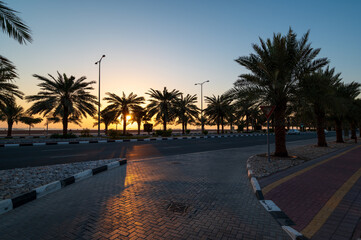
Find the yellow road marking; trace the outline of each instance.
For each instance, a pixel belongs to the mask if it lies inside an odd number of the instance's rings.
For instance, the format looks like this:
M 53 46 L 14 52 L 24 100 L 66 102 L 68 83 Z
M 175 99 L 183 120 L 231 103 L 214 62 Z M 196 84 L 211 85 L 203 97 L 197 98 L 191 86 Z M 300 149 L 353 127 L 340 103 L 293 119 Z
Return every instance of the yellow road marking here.
M 358 180 L 361 176 L 361 167 L 357 172 L 350 177 L 337 191 L 327 202 L 324 206 L 316 215 L 306 227 L 302 230 L 302 234 L 308 238 L 311 238 L 323 225 L 344 197 L 350 190 L 352 187 Z
M 277 181 L 270 184 L 263 188 L 262 189 L 263 194 L 265 195 L 273 189 L 278 186 L 285 182 L 310 170 L 333 159 L 343 155 L 357 148 L 361 147 L 361 145 L 357 146 L 356 146 L 346 151 L 329 158 L 322 161 L 318 163 L 301 170 L 283 178 Z

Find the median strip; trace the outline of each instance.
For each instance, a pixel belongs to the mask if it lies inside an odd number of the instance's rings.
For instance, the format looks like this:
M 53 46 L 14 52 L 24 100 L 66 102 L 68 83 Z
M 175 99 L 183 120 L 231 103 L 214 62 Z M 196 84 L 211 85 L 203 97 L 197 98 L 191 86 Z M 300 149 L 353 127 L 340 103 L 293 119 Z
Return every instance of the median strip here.
M 14 147 L 33 146 L 54 145 L 80 144 L 101 143 L 106 143 L 133 142 L 155 141 L 159 141 L 178 140 L 181 139 L 198 139 L 219 138 L 237 137 L 250 136 L 262 136 L 267 134 L 250 134 L 246 135 L 242 134 L 233 134 L 231 135 L 220 135 L 204 136 L 182 137 L 162 137 L 156 138 L 134 139 L 129 139 L 107 140 L 99 140 L 77 141 L 61 141 L 57 142 L 25 143 L 8 143 L 0 144 L 0 147 Z
M 9 199 L 1 200 L 0 203 L 0 214 L 2 214 L 19 207 L 27 203 L 63 188 L 72 184 L 80 181 L 85 179 L 89 177 L 100 173 L 104 171 L 118 167 L 127 163 L 127 159 L 119 159 L 119 158 L 114 161 L 102 166 L 95 168 L 86 170 L 66 178 L 62 180 L 56 181 L 50 183 L 36 188 L 31 191 Z

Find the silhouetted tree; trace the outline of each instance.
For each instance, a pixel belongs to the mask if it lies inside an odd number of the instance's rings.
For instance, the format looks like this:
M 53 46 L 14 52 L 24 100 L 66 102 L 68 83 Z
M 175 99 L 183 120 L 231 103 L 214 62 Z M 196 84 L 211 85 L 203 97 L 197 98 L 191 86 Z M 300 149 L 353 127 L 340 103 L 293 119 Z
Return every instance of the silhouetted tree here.
M 113 93 L 109 93 L 105 93 L 109 96 L 104 98 L 104 100 L 106 100 L 111 104 L 106 107 L 105 111 L 112 111 L 116 112 L 117 117 L 121 116 L 123 120 L 123 135 L 127 134 L 126 133 L 127 117 L 134 109 L 135 108 L 144 103 L 144 97 L 138 97 L 136 94 L 130 93 L 127 97 L 123 91 L 123 93 L 122 97 L 120 97 Z
M 304 77 L 300 81 L 300 97 L 305 99 L 304 104 L 308 105 L 313 111 L 316 117 L 318 142 L 318 147 L 326 147 L 327 145 L 324 129 L 325 129 L 326 117 L 326 111 L 331 108 L 332 102 L 335 96 L 335 87 L 341 82 L 340 73 L 336 73 L 334 68 L 331 69 L 327 68 L 324 70 L 321 69 Z
M 276 156 L 288 156 L 286 145 L 285 130 L 285 112 L 290 98 L 294 93 L 299 80 L 303 76 L 312 72 L 326 65 L 329 61 L 325 58 L 314 60 L 320 51 L 320 49 L 313 49 L 308 42 L 309 31 L 299 40 L 294 32 L 290 29 L 287 35 L 283 36 L 280 34 L 274 34 L 273 39 L 264 40 L 260 38 L 260 45 L 253 44 L 254 54 L 238 58 L 236 61 L 247 69 L 252 73 L 241 74 L 238 83 L 246 87 L 250 93 L 254 94 L 259 96 L 259 101 L 263 104 L 270 104 L 276 106 L 274 113 L 275 121 L 275 138 L 276 142 L 275 153 Z
M 53 111 L 52 118 L 61 118 L 63 126 L 63 135 L 67 134 L 69 118 L 80 120 L 83 115 L 85 118 L 88 113 L 91 117 L 96 111 L 95 107 L 97 103 L 96 97 L 88 92 L 88 90 L 94 90 L 91 86 L 96 81 L 86 82 L 86 77 L 82 77 L 77 80 L 74 76 L 68 77 L 64 74 L 62 75 L 58 72 L 57 79 L 48 73 L 49 78 L 34 74 L 33 76 L 42 82 L 38 86 L 42 89 L 37 95 L 27 96 L 26 99 L 30 102 L 36 102 L 27 110 L 32 114 L 43 114 L 44 117 Z
M 191 95 L 187 94 L 184 98 L 183 95 L 175 101 L 174 105 L 175 113 L 178 118 L 178 123 L 182 124 L 182 134 L 184 134 L 187 129 L 187 124 L 190 122 L 194 122 L 197 118 L 200 111 L 196 105 L 197 99 L 196 95 Z
M 147 106 L 148 113 L 149 117 L 151 117 L 155 116 L 156 124 L 161 123 L 163 124 L 163 130 L 166 131 L 167 129 L 167 123 L 175 119 L 176 114 L 175 113 L 175 103 L 181 94 L 178 90 L 173 89 L 173 90 L 169 92 L 165 86 L 163 90 L 163 91 L 156 90 L 152 89 L 149 90 L 146 94 L 150 96 L 150 102 Z

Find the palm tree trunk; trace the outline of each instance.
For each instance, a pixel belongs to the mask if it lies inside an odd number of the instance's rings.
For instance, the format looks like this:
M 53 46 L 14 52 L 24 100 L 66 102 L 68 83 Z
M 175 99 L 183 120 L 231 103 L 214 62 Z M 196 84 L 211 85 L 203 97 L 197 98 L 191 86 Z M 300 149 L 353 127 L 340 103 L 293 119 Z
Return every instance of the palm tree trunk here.
M 66 107 L 64 107 L 64 115 L 62 120 L 63 124 L 63 136 L 67 135 L 68 125 L 68 117 L 69 113 L 68 112 L 68 108 Z
M 286 141 L 285 120 L 285 116 L 286 104 L 284 103 L 285 104 L 280 104 L 276 107 L 274 112 L 275 116 L 275 156 L 286 157 L 288 156 L 288 154 L 286 146 Z
M 222 134 L 224 134 L 224 119 L 225 118 L 221 117 L 221 124 L 222 130 Z
M 182 134 L 185 134 L 185 123 L 183 118 L 182 123 Z
M 141 121 L 137 121 L 138 127 L 138 135 L 140 135 Z
M 287 130 L 290 130 L 290 117 L 287 117 Z
M 108 130 L 108 126 L 109 125 L 105 124 L 105 135 L 107 135 Z
M 127 134 L 126 133 L 126 124 L 127 120 L 126 119 L 126 115 L 123 115 L 123 135 Z
M 8 126 L 7 137 L 11 137 L 12 135 L 12 133 L 13 121 L 8 121 Z
M 351 123 L 351 139 L 353 139 L 357 140 L 356 131 L 356 127 L 354 123 Z
M 249 126 L 248 128 L 249 122 L 248 114 L 246 114 L 246 130 L 248 133 L 249 130 Z
M 342 122 L 339 120 L 335 120 L 336 130 L 336 142 L 338 143 L 342 143 L 344 142 L 342 134 Z
M 327 144 L 324 130 L 325 114 L 322 110 L 315 110 L 317 121 L 317 128 L 318 146 L 321 147 L 327 147 Z
M 217 134 L 219 134 L 219 128 L 220 122 L 218 118 L 217 119 L 216 123 L 217 125 Z

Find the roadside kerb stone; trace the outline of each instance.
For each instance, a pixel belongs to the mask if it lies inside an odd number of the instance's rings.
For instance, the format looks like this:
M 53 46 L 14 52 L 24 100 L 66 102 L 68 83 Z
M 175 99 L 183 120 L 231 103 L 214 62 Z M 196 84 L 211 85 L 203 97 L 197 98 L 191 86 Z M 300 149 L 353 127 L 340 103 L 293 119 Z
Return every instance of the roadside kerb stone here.
M 37 188 L 31 191 L 10 199 L 0 200 L 0 215 L 25 204 L 34 200 L 61 189 L 69 185 L 82 180 L 91 176 L 107 170 L 115 168 L 115 167 L 123 165 L 127 163 L 126 159 L 119 158 L 114 162 L 110 163 L 94 169 L 89 169 L 80 173 L 74 175 L 65 179 L 53 182 Z
M 232 134 L 232 135 L 200 136 L 177 137 L 160 137 L 156 138 L 134 139 L 129 139 L 107 140 L 103 140 L 71 141 L 48 142 L 44 142 L 38 143 L 40 142 L 26 143 L 8 143 L 0 144 L 0 147 L 15 147 L 32 146 L 53 145 L 79 144 L 101 143 L 112 143 L 117 142 L 115 143 L 124 142 L 130 142 L 151 141 L 165 141 L 169 140 L 190 139 L 198 139 L 219 138 L 237 137 L 252 136 L 258 136 L 267 135 L 265 134 L 246 134 L 248 135 L 240 134 Z
M 257 180 L 253 175 L 252 171 L 250 168 L 250 164 L 247 164 L 246 166 L 248 177 L 252 186 L 254 192 L 260 204 L 264 207 L 266 211 L 270 213 L 281 226 L 284 231 L 294 240 L 304 240 L 308 239 L 296 230 L 291 227 L 290 225 L 294 225 L 294 224 L 290 218 L 272 201 L 270 200 L 265 200 L 260 185 Z
M 2 214 L 9 211 L 13 209 L 13 207 L 12 200 L 10 199 L 6 199 L 1 201 L 0 202 L 0 214 Z
M 50 193 L 58 190 L 61 189 L 61 185 L 60 181 L 57 181 L 50 183 L 46 185 L 39 187 L 35 189 L 37 195 L 37 199 L 38 198 L 42 197 Z

